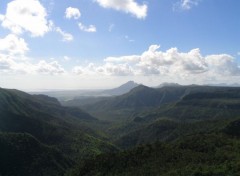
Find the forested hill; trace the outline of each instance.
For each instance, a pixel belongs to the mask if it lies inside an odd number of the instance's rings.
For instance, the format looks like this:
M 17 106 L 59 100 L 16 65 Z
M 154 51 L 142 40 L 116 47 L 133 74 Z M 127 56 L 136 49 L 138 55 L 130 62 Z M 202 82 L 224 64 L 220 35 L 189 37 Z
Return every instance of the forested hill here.
M 87 113 L 78 108 L 64 107 L 54 98 L 49 97 L 42 95 L 30 95 L 22 91 L 5 89 L 0 89 L 0 149 L 1 162 L 5 162 L 1 166 L 0 175 L 62 175 L 78 160 L 99 154 L 103 152 L 117 151 L 116 147 L 109 143 L 103 133 L 97 131 L 90 127 L 93 124 L 98 123 L 98 120 Z M 5 167 L 7 163 L 8 167 Z

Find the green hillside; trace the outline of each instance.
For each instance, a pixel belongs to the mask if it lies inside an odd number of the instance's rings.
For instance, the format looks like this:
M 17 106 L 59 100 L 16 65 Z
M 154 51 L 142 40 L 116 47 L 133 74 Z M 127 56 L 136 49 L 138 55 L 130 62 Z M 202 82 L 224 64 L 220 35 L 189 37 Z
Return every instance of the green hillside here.
M 192 134 L 200 132 L 206 132 L 223 127 L 225 122 L 229 122 L 240 117 L 240 105 L 239 88 L 213 88 L 217 91 L 206 91 L 203 86 L 203 90 L 196 92 L 197 88 L 180 99 L 172 103 L 164 104 L 157 108 L 153 108 L 144 112 L 138 113 L 136 115 L 132 116 L 129 122 L 110 128 L 109 131 L 114 136 L 116 144 L 125 148 L 136 146 L 136 145 L 150 143 L 158 140 L 163 141 L 171 141 L 176 139 L 180 136 L 188 134 Z
M 107 139 L 103 132 L 99 132 L 91 128 L 91 124 L 96 125 L 99 121 L 87 113 L 78 108 L 66 107 L 61 106 L 59 102 L 56 99 L 40 95 L 30 95 L 20 91 L 4 89 L 0 89 L 0 132 L 9 133 L 13 132 L 20 135 L 26 133 L 31 135 L 45 145 L 52 146 L 58 149 L 62 153 L 75 161 L 84 158 L 101 154 L 103 152 L 108 152 L 117 150 Z
M 156 143 L 149 145 L 140 146 L 136 148 L 129 150 L 113 154 L 107 154 L 101 155 L 91 160 L 87 160 L 82 164 L 78 165 L 69 175 L 75 176 L 92 175 L 142 175 L 177 176 L 181 175 L 183 176 L 187 175 L 198 176 L 221 176 L 230 175 L 235 176 L 239 175 L 240 171 L 239 165 L 240 161 L 239 149 L 240 145 L 240 141 L 228 137 L 223 134 L 207 134 L 209 135 L 200 134 L 198 135 L 190 136 L 180 140 L 172 144 Z
M 75 106 L 83 108 L 86 111 L 100 119 L 111 121 L 120 121 L 124 120 L 126 121 L 133 116 L 139 113 L 144 113 L 147 111 L 152 111 L 152 109 L 159 108 L 161 109 L 165 105 L 170 103 L 174 103 L 182 100 L 182 98 L 190 94 L 201 93 L 207 93 L 211 94 L 217 91 L 227 92 L 230 91 L 230 94 L 235 91 L 235 92 L 240 90 L 240 88 L 221 87 L 201 86 L 191 85 L 193 86 L 173 86 L 157 88 L 152 88 L 145 86 L 141 85 L 134 88 L 129 92 L 123 95 L 112 97 L 106 98 L 108 97 L 100 98 L 92 98 L 88 101 L 86 99 L 87 104 L 84 104 L 82 99 L 77 99 L 71 100 L 67 102 L 64 102 L 64 105 L 69 106 Z M 181 112 L 177 114 L 181 114 Z M 212 116 L 212 114 L 209 115 Z
M 64 175 L 62 174 L 73 165 L 73 161 L 65 156 L 58 150 L 52 147 L 47 146 L 38 141 L 37 139 L 30 135 L 25 133 L 20 134 L 14 133 L 0 133 L 0 159 L 1 157 L 0 164 L 0 175 L 17 175 L 32 176 L 32 175 L 36 176 L 47 175 L 51 176 Z

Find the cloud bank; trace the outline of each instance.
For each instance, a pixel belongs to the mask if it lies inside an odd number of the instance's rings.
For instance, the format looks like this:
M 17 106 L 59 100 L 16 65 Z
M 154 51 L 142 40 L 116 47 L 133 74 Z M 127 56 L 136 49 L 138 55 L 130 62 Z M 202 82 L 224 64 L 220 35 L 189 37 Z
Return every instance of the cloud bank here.
M 151 45 L 148 50 L 139 55 L 135 55 L 116 57 L 109 57 L 104 59 L 104 63 L 102 65 L 98 65 L 91 63 L 86 66 L 77 66 L 73 68 L 72 72 L 79 75 L 97 75 L 120 76 L 153 76 L 174 78 L 178 78 L 183 80 L 192 78 L 193 79 L 199 78 L 203 80 L 216 78 L 240 76 L 240 67 L 237 62 L 235 58 L 230 55 L 226 54 L 215 54 L 211 55 L 203 56 L 198 48 L 190 50 L 189 52 L 181 52 L 176 48 L 171 48 L 165 52 L 159 50 L 161 46 L 157 45 Z
M 76 65 L 69 69 L 64 68 L 59 62 L 54 60 L 49 62 L 45 60 L 41 60 L 36 63 L 33 62 L 33 59 L 26 57 L 26 53 L 28 50 L 27 44 L 20 38 L 12 34 L 0 40 L 0 73 L 3 75 L 19 75 L 23 74 L 34 75 L 64 75 L 84 77 L 84 78 L 91 77 L 99 78 L 104 77 L 136 77 L 149 78 L 153 77 L 158 79 L 177 80 L 180 82 L 188 82 L 195 83 L 211 81 L 215 82 L 237 80 L 240 78 L 240 67 L 238 62 L 233 56 L 226 54 L 215 54 L 203 56 L 199 48 L 193 49 L 187 52 L 182 52 L 175 48 L 171 48 L 165 51 L 161 51 L 159 45 L 152 45 L 145 51 L 138 55 L 131 55 L 116 57 L 108 57 L 103 60 L 102 64 L 91 63 L 84 65 Z

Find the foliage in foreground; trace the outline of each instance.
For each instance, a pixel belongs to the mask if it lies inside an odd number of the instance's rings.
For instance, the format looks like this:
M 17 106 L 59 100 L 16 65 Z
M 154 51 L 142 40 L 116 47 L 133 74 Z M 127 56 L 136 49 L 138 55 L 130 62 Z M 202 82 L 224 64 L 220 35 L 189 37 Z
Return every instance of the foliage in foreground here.
M 79 164 L 76 168 L 68 174 L 72 176 L 95 175 L 102 176 L 109 175 L 107 176 L 116 175 L 148 175 L 177 176 L 181 175 L 184 176 L 188 175 L 191 176 L 223 176 L 227 175 L 236 176 L 240 174 L 240 141 L 228 136 L 224 134 L 196 134 L 198 135 L 189 136 L 183 139 L 179 140 L 172 144 L 166 144 L 159 142 L 149 145 L 143 145 L 133 149 L 112 154 L 104 154 L 92 159 Z
M 53 175 L 51 176 L 58 175 L 63 175 L 64 172 L 73 165 L 73 161 L 66 157 L 58 150 L 52 147 L 49 147 L 41 143 L 34 137 L 28 134 L 6 133 L 0 133 L 0 175 L 15 175 L 13 176 L 21 175 L 28 176 Z

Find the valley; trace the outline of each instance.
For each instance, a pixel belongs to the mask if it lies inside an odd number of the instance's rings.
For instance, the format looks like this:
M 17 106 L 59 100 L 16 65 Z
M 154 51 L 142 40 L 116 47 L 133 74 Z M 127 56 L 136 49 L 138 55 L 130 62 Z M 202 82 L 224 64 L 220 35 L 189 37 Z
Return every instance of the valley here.
M 0 175 L 65 175 L 69 176 L 84 175 L 177 175 L 222 175 L 235 175 L 239 172 L 240 154 L 240 88 L 232 87 L 200 86 L 196 85 L 184 86 L 173 84 L 162 86 L 158 88 L 153 88 L 129 82 L 127 85 L 133 84 L 129 90 L 119 95 L 103 96 L 88 96 L 84 98 L 77 96 L 71 100 L 60 101 L 47 95 L 29 94 L 18 90 L 10 89 L 0 89 L 0 146 L 1 150 L 0 155 L 5 162 L 1 164 Z M 122 87 L 126 89 L 124 85 L 114 89 L 120 91 Z

